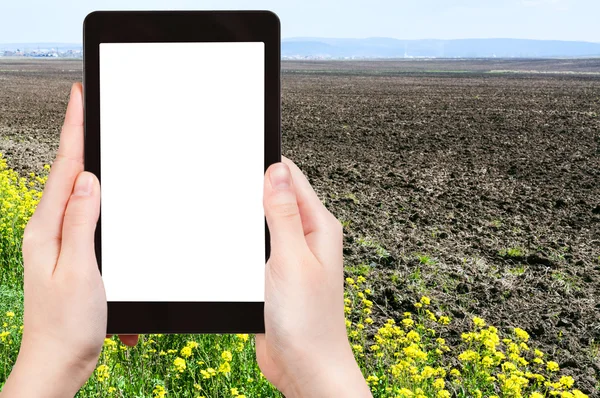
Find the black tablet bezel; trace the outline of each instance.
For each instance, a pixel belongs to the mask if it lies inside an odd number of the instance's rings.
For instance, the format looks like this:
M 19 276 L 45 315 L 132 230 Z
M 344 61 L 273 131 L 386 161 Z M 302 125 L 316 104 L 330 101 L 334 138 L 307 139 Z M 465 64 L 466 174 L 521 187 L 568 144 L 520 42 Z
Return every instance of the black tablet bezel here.
M 85 169 L 95 174 L 101 182 L 100 147 L 100 116 L 99 43 L 189 42 L 263 42 L 265 46 L 265 111 L 264 170 L 274 163 L 281 161 L 280 101 L 280 23 L 278 17 L 270 11 L 96 11 L 86 17 L 83 25 L 84 71 L 84 122 L 85 130 L 84 149 Z M 264 302 L 108 302 L 108 315 L 107 334 L 182 333 L 264 333 Z M 101 231 L 101 213 L 95 233 L 95 249 L 100 273 L 102 270 Z M 265 262 L 270 257 L 270 234 L 265 219 Z M 220 148 L 223 152 L 223 158 L 226 159 L 226 148 Z

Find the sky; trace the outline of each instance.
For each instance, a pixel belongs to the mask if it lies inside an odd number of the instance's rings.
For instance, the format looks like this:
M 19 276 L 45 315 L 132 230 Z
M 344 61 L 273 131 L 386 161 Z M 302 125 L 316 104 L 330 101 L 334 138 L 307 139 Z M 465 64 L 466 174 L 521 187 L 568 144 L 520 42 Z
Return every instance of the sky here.
M 322 37 L 345 38 L 388 37 L 402 39 L 514 38 L 552 40 L 572 40 L 600 42 L 600 30 L 598 20 L 600 13 L 600 1 L 596 0 L 257 0 L 251 1 L 245 0 L 0 0 L 0 43 L 34 43 L 43 42 L 82 43 L 82 21 L 88 13 L 95 10 L 156 10 L 179 9 L 200 10 L 265 9 L 273 11 L 279 15 L 282 26 L 282 37 Z

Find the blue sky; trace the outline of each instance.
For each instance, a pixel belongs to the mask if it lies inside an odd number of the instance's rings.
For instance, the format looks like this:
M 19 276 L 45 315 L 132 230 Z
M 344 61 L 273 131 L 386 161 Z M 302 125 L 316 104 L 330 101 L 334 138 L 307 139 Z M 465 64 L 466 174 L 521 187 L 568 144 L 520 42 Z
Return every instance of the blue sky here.
M 83 17 L 93 10 L 163 9 L 268 9 L 277 12 L 282 22 L 282 37 L 312 36 L 327 37 L 390 37 L 402 39 L 419 39 L 430 38 L 445 39 L 468 38 L 511 38 L 576 40 L 600 42 L 600 0 L 344 0 L 258 0 L 254 1 L 230 0 L 0 0 L 0 43 L 39 42 L 59 42 L 80 43 Z

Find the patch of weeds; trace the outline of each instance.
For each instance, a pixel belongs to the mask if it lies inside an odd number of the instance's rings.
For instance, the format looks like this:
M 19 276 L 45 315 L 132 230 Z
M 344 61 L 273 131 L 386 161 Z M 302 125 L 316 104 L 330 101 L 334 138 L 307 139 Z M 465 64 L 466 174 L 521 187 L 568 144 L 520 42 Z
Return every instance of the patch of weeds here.
M 436 260 L 425 254 L 417 254 L 417 258 L 420 264 L 427 265 L 434 265 L 436 262 Z
M 502 249 L 498 252 L 499 256 L 512 258 L 519 257 L 523 257 L 525 253 L 523 249 L 519 247 L 512 247 L 514 248 Z
M 588 350 L 589 352 L 589 356 L 592 361 L 596 361 L 596 360 L 600 359 L 600 342 L 593 339 L 592 339 Z
M 580 291 L 581 289 L 578 285 L 576 280 L 572 277 L 561 272 L 558 271 L 551 274 L 552 279 L 553 279 L 559 282 L 565 289 L 567 291 L 571 290 Z
M 395 273 L 390 276 L 390 281 L 391 281 L 393 285 L 398 285 L 399 279 L 399 278 L 398 274 Z
M 346 266 L 345 268 L 348 272 L 349 273 L 354 275 L 366 277 L 370 272 L 372 268 L 368 265 L 364 263 L 361 263 L 355 266 Z
M 408 275 L 408 280 L 414 284 L 416 286 L 417 290 L 422 292 L 427 290 L 426 289 L 425 282 L 423 278 L 421 272 L 421 270 L 418 266 L 415 270 Z
M 375 249 L 375 252 L 379 259 L 386 259 L 390 257 L 390 253 L 382 246 L 378 243 L 374 241 L 367 238 L 358 238 L 357 243 L 362 246 Z
M 351 201 L 355 204 L 359 204 L 359 201 L 357 197 L 352 193 L 348 193 L 343 196 L 343 200 L 344 199 Z
M 526 267 L 523 265 L 519 265 L 519 266 L 509 269 L 509 272 L 510 274 L 519 276 L 524 274 L 526 270 Z
M 499 219 L 495 219 L 491 221 L 490 220 L 489 226 L 496 229 L 500 228 L 502 225 L 502 221 Z
M 344 230 L 350 230 L 351 220 L 340 220 L 341 225 L 342 225 Z

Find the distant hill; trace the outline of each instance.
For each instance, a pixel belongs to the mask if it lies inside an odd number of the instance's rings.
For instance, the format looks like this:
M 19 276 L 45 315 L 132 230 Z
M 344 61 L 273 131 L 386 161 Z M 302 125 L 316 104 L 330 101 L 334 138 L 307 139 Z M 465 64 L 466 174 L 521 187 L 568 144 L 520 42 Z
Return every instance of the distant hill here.
M 283 39 L 281 47 L 282 58 L 409 58 L 421 57 L 442 58 L 487 58 L 491 57 L 506 58 L 596 57 L 600 57 L 600 43 L 573 41 L 567 41 L 515 39 L 469 39 L 447 40 L 430 39 L 418 40 L 402 40 L 390 38 L 341 39 L 327 38 L 299 37 Z M 82 45 L 75 43 L 0 43 L 0 51 L 29 51 L 54 49 L 60 51 L 81 50 Z
M 82 44 L 72 43 L 0 43 L 0 50 L 7 50 L 14 51 L 18 49 L 22 51 L 31 51 L 39 49 L 45 49 L 68 50 L 82 50 Z
M 319 38 L 291 38 L 282 40 L 282 58 L 316 58 L 392 58 L 415 57 L 480 58 L 495 57 L 508 58 L 512 57 L 531 58 L 558 57 L 593 57 L 600 56 L 600 43 L 568 41 L 513 39 L 475 39 L 441 40 L 434 39 L 418 40 L 403 40 L 388 38 L 345 39 Z

